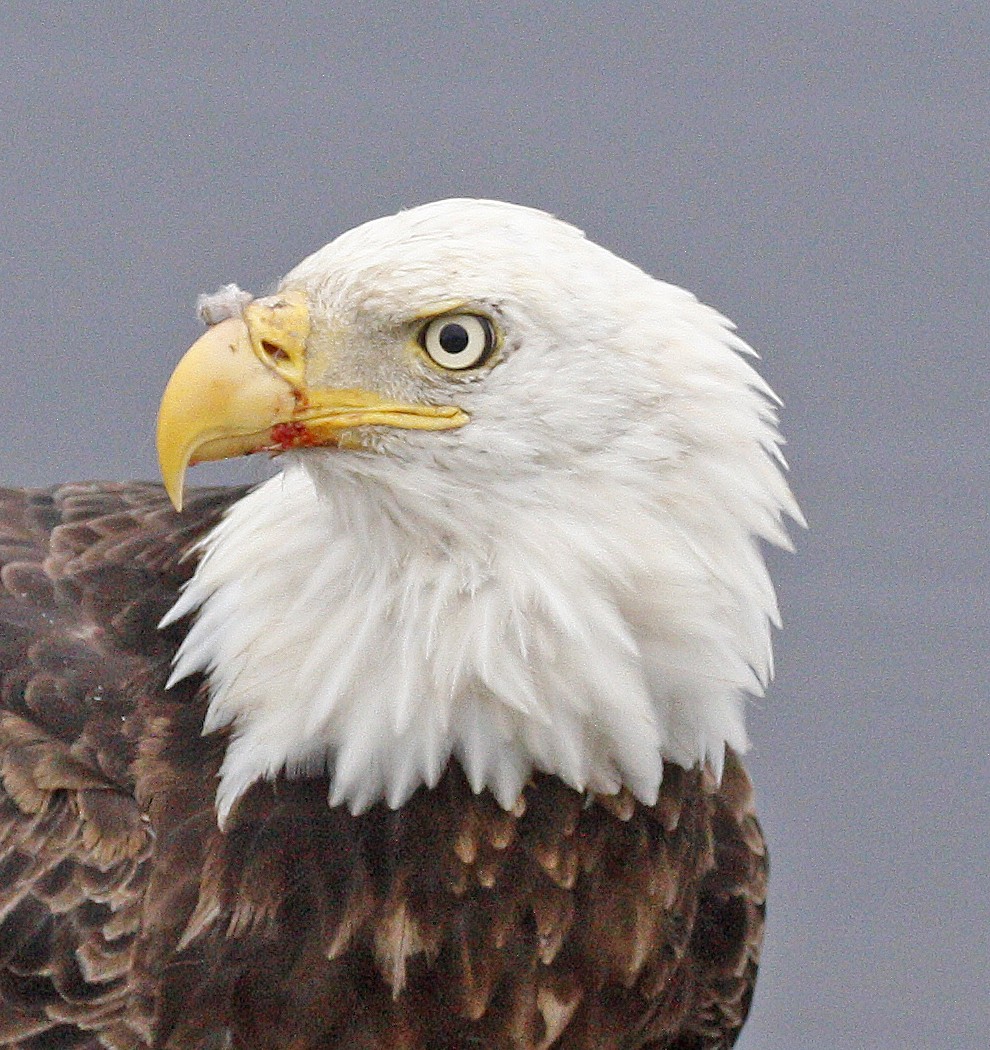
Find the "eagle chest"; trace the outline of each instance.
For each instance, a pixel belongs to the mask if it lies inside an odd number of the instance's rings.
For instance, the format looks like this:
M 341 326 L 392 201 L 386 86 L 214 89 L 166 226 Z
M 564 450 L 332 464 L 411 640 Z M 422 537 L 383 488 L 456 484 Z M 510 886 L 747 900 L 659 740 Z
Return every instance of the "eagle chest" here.
M 762 904 L 737 895 L 766 869 L 757 827 L 738 823 L 725 794 L 749 783 L 733 756 L 721 789 L 702 773 L 668 765 L 658 804 L 646 808 L 625 794 L 590 802 L 552 777 L 535 775 L 512 812 L 503 811 L 487 792 L 475 796 L 455 765 L 432 791 L 420 790 L 397 812 L 380 805 L 359 816 L 328 806 L 326 780 L 258 782 L 238 803 L 224 832 L 217 829 L 210 797 L 192 805 L 188 797 L 163 804 L 150 900 L 168 901 L 153 914 L 138 952 L 158 1035 L 171 1047 L 202 1046 L 209 1030 L 228 1028 L 237 1047 L 357 1047 L 610 1047 L 644 1045 L 677 1028 L 687 1011 L 696 1009 L 705 971 L 695 958 L 700 948 L 722 970 L 728 958 L 744 997 L 756 962 L 746 947 L 762 919 Z M 174 888 L 167 896 L 154 893 L 156 883 Z M 734 867 L 727 885 L 720 867 Z

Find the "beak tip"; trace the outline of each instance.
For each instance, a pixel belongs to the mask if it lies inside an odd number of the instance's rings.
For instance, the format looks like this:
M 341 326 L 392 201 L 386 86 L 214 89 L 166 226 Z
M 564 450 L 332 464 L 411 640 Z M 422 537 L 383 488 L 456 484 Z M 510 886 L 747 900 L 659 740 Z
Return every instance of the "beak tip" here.
M 182 474 L 177 477 L 163 478 L 165 491 L 175 511 L 181 513 L 183 506 L 183 491 L 184 487 Z
M 166 493 L 171 503 L 177 512 L 181 512 L 183 507 L 184 478 L 189 459 L 188 455 L 176 456 L 174 450 L 170 448 L 162 440 L 162 436 L 160 431 L 158 448 L 160 476 Z

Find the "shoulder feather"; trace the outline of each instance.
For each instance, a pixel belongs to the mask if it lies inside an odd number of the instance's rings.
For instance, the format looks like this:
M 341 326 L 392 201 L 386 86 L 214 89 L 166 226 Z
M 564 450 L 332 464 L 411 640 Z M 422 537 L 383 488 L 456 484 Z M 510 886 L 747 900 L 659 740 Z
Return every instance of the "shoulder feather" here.
M 217 490 L 194 496 L 193 515 L 177 518 L 159 486 L 138 484 L 107 485 L 88 483 L 43 490 L 0 490 L 0 1046 L 90 1046 L 98 1031 L 102 1046 L 122 1049 L 145 1045 L 149 1033 L 132 1007 L 132 949 L 139 930 L 154 836 L 146 814 L 135 799 L 132 766 L 143 730 L 148 693 L 162 688 L 175 640 L 163 637 L 155 627 L 191 569 L 180 561 L 185 550 L 237 495 Z

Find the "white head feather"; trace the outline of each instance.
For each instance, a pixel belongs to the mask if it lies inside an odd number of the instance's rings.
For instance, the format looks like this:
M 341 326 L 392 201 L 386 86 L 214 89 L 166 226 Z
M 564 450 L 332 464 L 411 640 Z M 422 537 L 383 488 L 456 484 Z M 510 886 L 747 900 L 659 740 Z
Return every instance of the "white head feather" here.
M 176 659 L 173 682 L 199 670 L 208 674 L 211 698 L 204 732 L 233 725 L 216 800 L 221 822 L 242 791 L 260 777 L 328 771 L 332 802 L 360 811 L 380 799 L 398 807 L 419 785 L 435 785 L 451 757 L 461 763 L 474 790 L 491 789 L 503 807 L 511 807 L 533 768 L 557 775 L 576 789 L 610 794 L 625 785 L 644 803 L 656 801 L 664 758 L 688 767 L 707 761 L 719 774 L 726 746 L 745 749 L 744 695 L 761 693 L 772 672 L 770 629 L 778 610 L 758 541 L 787 545 L 781 516 L 801 517 L 782 475 L 773 393 L 745 359 L 751 352 L 725 319 L 681 289 L 655 280 L 545 213 L 495 202 L 451 199 L 354 228 L 300 264 L 283 283 L 307 291 L 339 385 L 372 385 L 381 393 L 458 404 L 471 418 L 462 429 L 434 432 L 379 429 L 356 451 L 310 449 L 285 455 L 283 472 L 240 501 L 202 544 L 201 564 L 167 621 L 199 610 Z M 451 302 L 491 315 L 504 335 L 493 367 L 446 375 L 403 358 L 398 349 L 410 320 Z

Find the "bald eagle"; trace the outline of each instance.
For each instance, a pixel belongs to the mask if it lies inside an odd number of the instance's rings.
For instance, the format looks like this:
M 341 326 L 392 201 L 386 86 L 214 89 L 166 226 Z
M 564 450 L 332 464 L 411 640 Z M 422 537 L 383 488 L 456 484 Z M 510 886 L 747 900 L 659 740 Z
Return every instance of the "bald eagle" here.
M 800 517 L 782 473 L 775 400 L 728 321 L 684 291 L 656 280 L 541 211 L 489 201 L 449 200 L 412 209 L 349 231 L 295 267 L 270 296 L 254 298 L 231 285 L 200 303 L 208 329 L 177 365 L 159 408 L 158 445 L 164 485 L 90 483 L 2 493 L 0 623 L 0 1045 L 17 1048 L 376 1050 L 691 1050 L 732 1046 L 750 1005 L 763 931 L 767 858 L 744 767 L 744 700 L 768 683 L 776 600 L 759 545 L 787 545 L 783 519 Z M 281 473 L 253 489 L 182 490 L 189 464 L 262 451 L 279 454 Z

